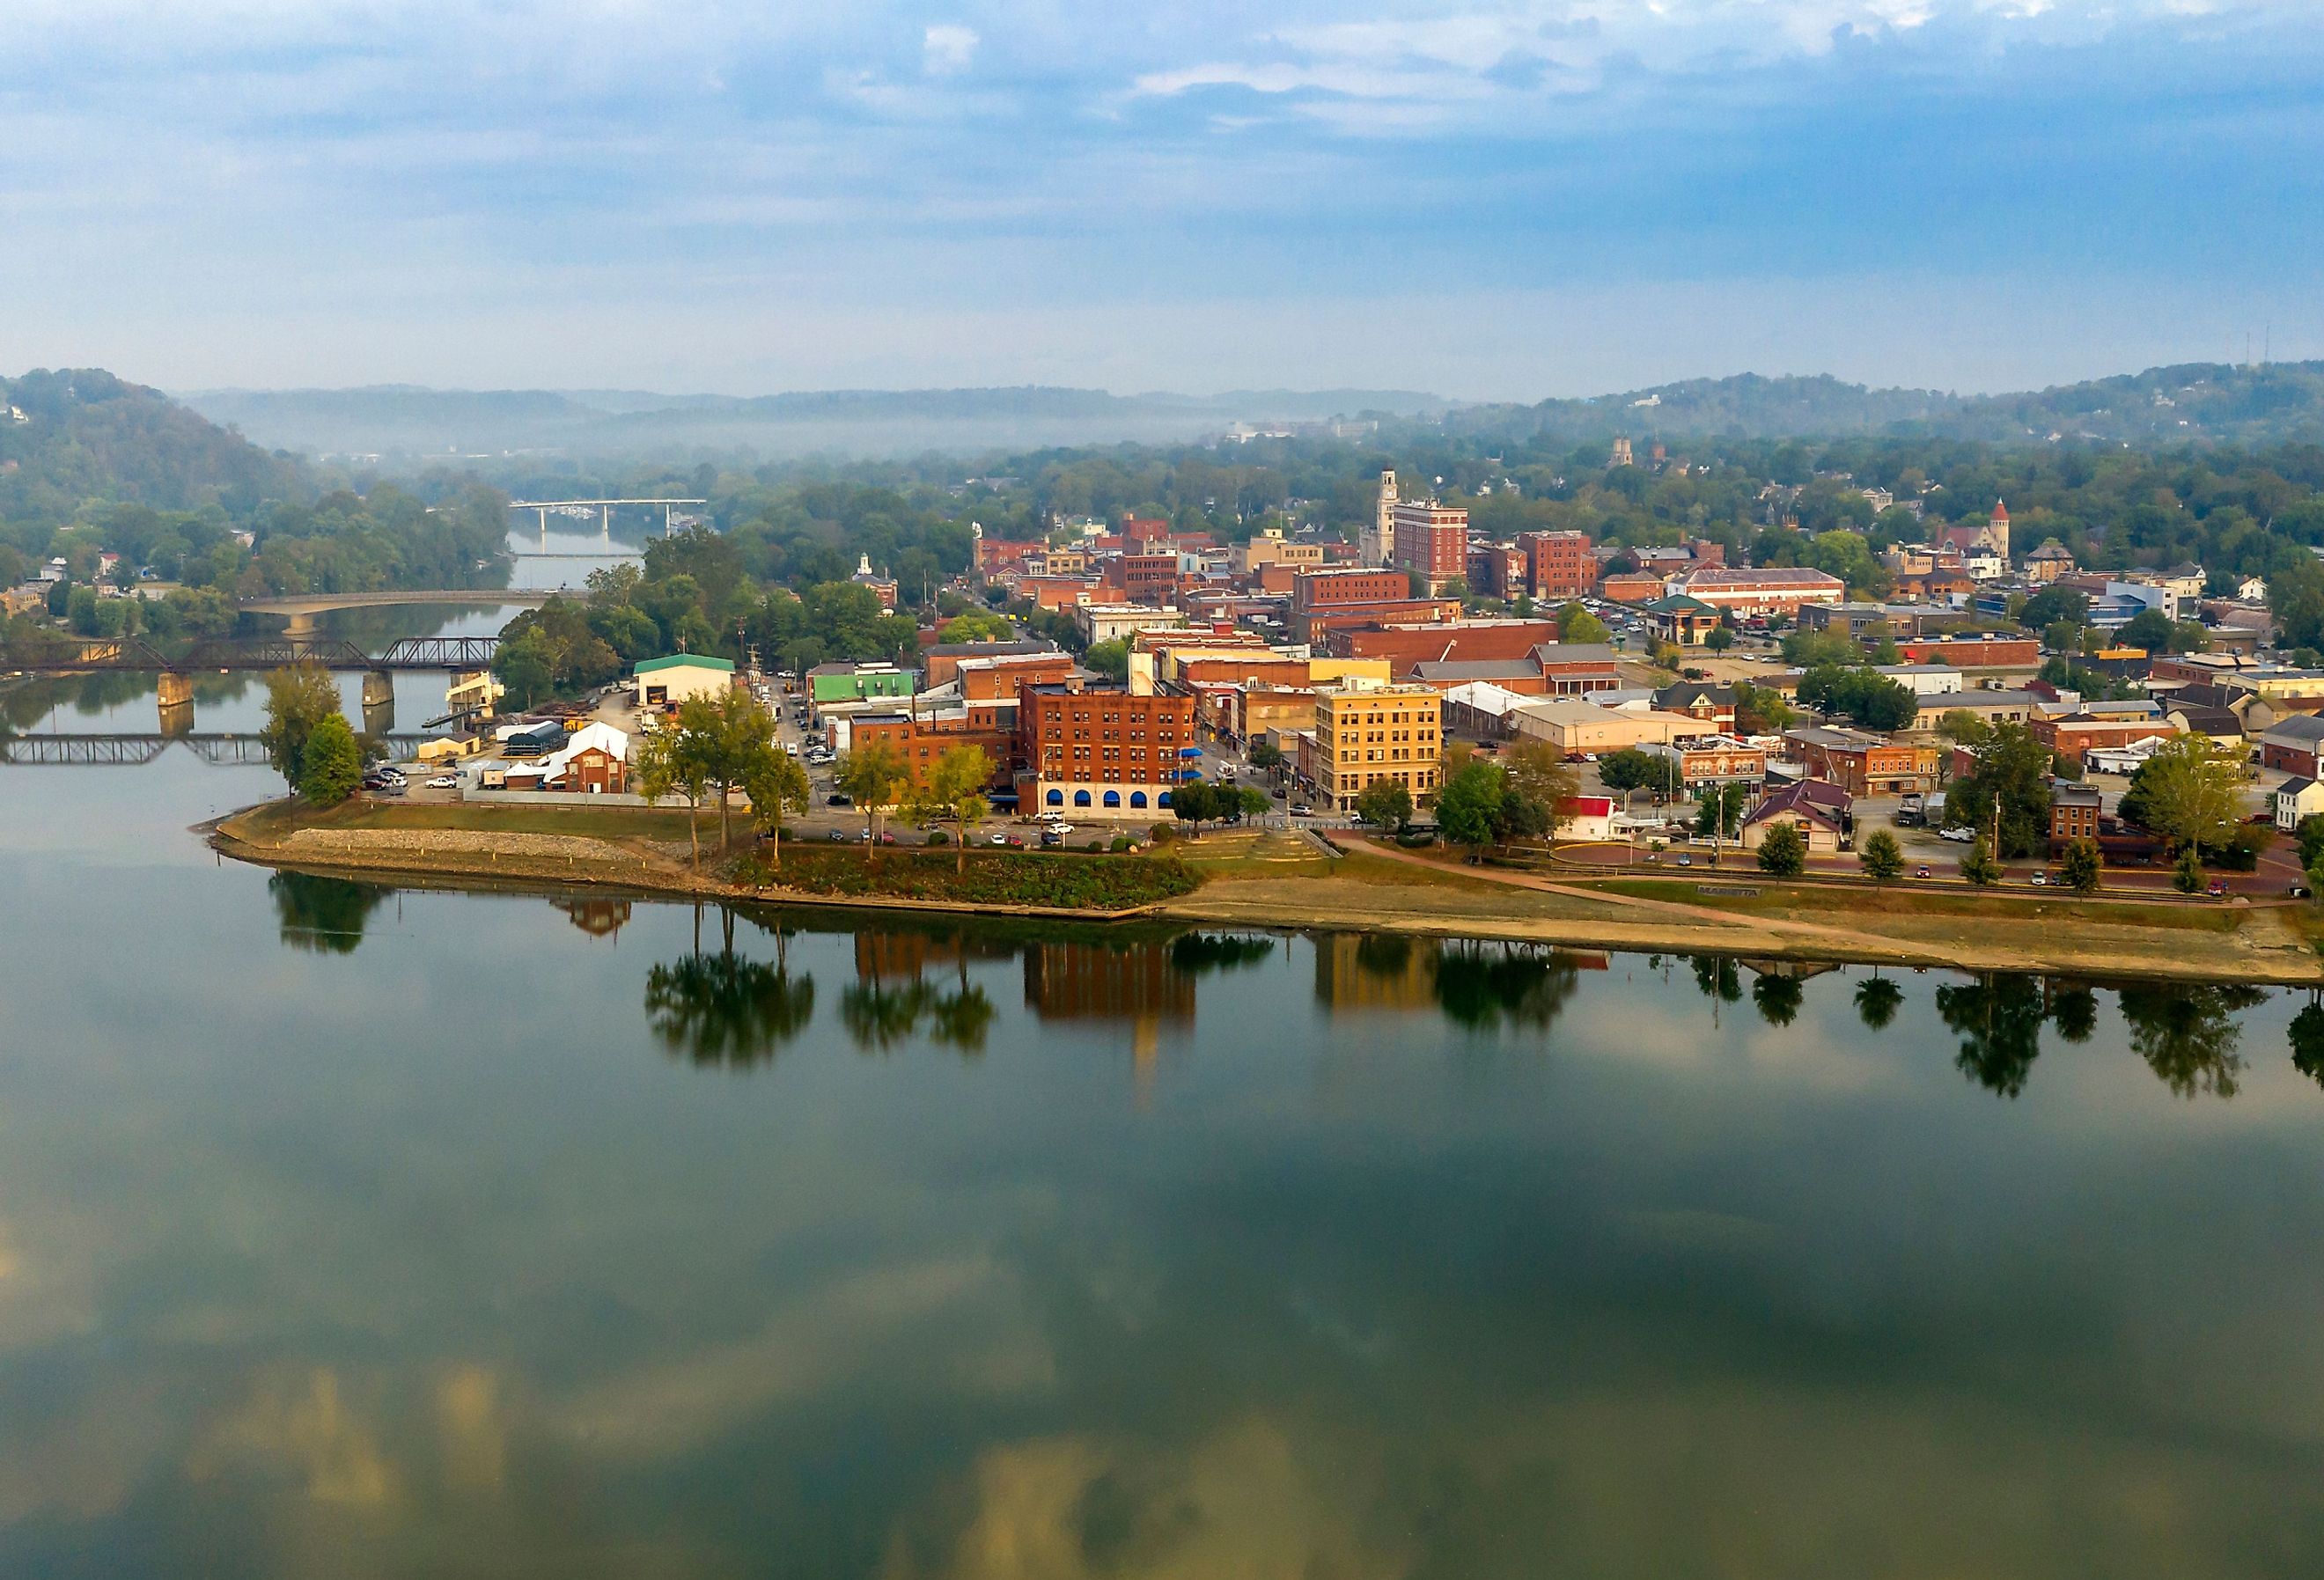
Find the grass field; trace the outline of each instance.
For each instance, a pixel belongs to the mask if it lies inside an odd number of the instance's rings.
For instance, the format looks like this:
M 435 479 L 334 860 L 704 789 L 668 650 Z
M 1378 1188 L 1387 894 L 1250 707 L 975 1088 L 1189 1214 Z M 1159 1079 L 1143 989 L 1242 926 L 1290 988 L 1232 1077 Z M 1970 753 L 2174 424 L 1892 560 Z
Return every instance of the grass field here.
M 1904 886 L 1873 888 L 1831 884 L 1794 886 L 1754 873 L 1739 873 L 1678 880 L 1632 878 L 1563 880 L 1572 887 L 1617 895 L 1687 904 L 1743 915 L 1825 922 L 1844 915 L 1969 921 L 1981 919 L 2080 925 L 2108 925 L 2153 929 L 2229 932 L 2240 925 L 2237 909 L 2208 902 L 2111 903 L 2104 900 L 2044 899 L 2014 893 L 1925 890 Z M 1757 896 L 1701 892 L 1705 887 L 1760 890 Z

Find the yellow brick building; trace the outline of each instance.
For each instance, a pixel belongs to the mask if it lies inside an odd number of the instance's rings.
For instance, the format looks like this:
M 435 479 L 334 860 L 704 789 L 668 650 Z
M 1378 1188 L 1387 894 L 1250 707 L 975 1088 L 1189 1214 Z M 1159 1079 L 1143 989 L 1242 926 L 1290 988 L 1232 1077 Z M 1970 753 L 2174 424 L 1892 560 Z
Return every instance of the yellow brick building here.
M 1405 783 L 1416 804 L 1434 795 L 1441 784 L 1441 693 L 1422 685 L 1318 689 L 1315 705 L 1315 755 L 1317 789 L 1341 811 L 1351 810 L 1361 790 L 1379 779 L 1392 779 Z

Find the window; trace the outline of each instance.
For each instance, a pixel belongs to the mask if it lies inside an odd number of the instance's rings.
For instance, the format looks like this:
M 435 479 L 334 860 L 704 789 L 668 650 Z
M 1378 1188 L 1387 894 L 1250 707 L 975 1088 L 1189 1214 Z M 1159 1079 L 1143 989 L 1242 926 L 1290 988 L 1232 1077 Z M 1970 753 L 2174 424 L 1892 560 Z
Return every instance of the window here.
M 1046 804 L 1052 806 L 1062 806 L 1064 802 L 1063 791 L 1053 788 L 1047 792 L 1046 799 Z
M 1074 805 L 1077 807 L 1088 807 L 1092 805 L 1092 796 L 1090 791 L 1085 789 L 1074 791 Z
M 1103 793 L 1102 803 L 1105 807 L 1119 808 L 1121 804 L 1121 798 L 1120 792 L 1113 790 L 1108 790 Z
M 1166 790 L 1159 793 L 1157 803 L 1158 807 L 1167 808 L 1172 805 L 1172 797 L 1171 792 Z
M 1148 797 L 1144 791 L 1131 791 L 1129 805 L 1133 808 L 1144 808 L 1148 807 Z

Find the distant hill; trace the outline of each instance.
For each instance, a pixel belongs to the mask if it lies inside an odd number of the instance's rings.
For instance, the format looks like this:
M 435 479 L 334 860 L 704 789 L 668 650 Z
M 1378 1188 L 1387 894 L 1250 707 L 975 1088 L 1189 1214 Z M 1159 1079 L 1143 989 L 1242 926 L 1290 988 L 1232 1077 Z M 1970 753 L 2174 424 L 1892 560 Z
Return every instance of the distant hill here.
M 2293 439 L 2324 439 L 2324 362 L 2246 367 L 2209 364 L 2185 365 L 2021 393 L 1968 396 L 1928 390 L 1868 388 L 1824 375 L 1769 377 L 1754 374 L 1690 381 L 1584 400 L 1549 400 L 1535 405 L 1476 405 L 1458 409 L 1444 419 L 1446 430 L 1486 439 L 1503 434 L 1598 442 L 1621 434 L 1638 439 L 1692 437 L 1756 439 L 1920 433 L 2004 443 L 2094 440 L 2146 447 L 2194 440 L 2261 444 Z
M 298 467 L 212 423 L 159 392 L 97 369 L 38 370 L 0 383 L 0 521 L 62 523 L 85 501 L 135 503 L 166 510 L 197 509 L 217 502 L 239 515 L 263 499 L 290 496 L 307 491 Z
M 798 392 L 755 397 L 655 394 L 634 391 L 439 391 L 407 385 L 356 389 L 198 392 L 182 397 L 189 408 L 273 446 L 317 456 L 374 455 L 408 458 L 547 449 L 618 456 L 750 448 L 774 457 L 826 449 L 863 454 L 1195 439 L 1237 421 L 1319 420 L 1337 416 L 1434 414 L 1451 404 L 1439 397 L 1406 391 L 1240 392 L 1202 397 L 1156 392 L 1122 397 L 1102 391 L 1042 386 L 936 390 Z

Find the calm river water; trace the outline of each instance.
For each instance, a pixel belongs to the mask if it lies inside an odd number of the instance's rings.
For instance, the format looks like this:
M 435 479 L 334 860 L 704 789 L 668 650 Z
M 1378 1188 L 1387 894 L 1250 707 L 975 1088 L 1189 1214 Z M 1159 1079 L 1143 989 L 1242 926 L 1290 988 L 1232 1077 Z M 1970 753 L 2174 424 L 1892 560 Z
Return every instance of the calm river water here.
M 2324 1556 L 2324 1092 L 2293 1060 L 2324 1020 L 2301 994 L 1833 971 L 1798 980 L 1730 962 L 1331 936 L 1008 929 L 370 888 L 219 864 L 184 826 L 272 791 L 263 771 L 213 768 L 177 747 L 143 768 L 0 771 L 0 1575 L 109 1575 L 1134 1577 L 2314 1575 Z M 152 696 L 74 687 L 6 700 L 14 728 L 151 730 Z M 198 700 L 199 730 L 250 727 L 257 689 Z

